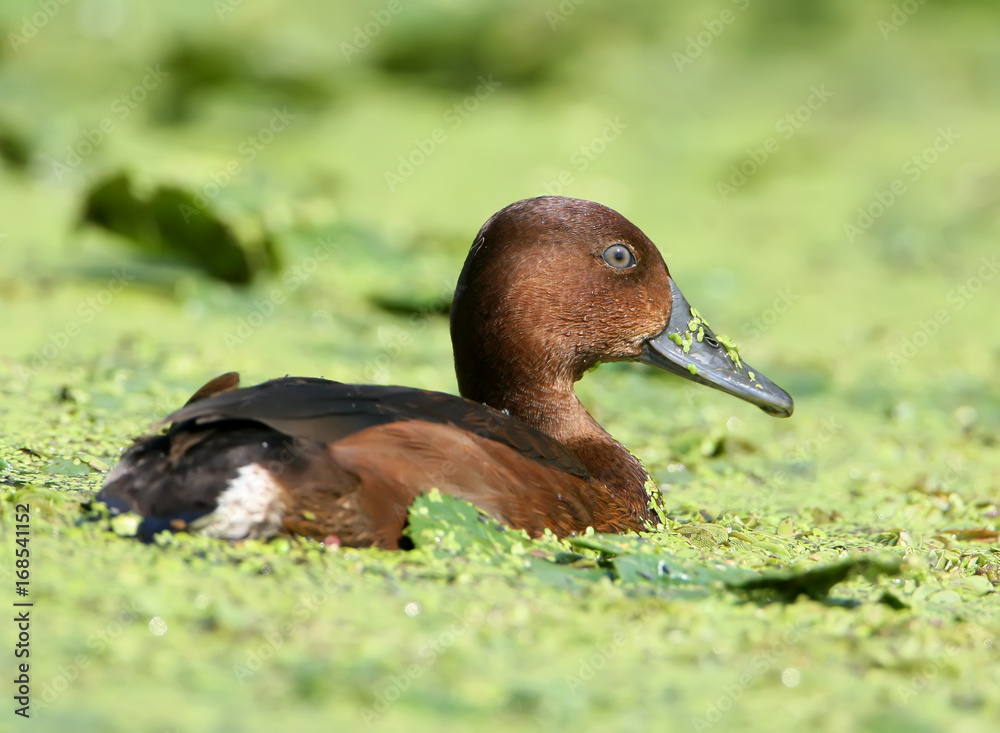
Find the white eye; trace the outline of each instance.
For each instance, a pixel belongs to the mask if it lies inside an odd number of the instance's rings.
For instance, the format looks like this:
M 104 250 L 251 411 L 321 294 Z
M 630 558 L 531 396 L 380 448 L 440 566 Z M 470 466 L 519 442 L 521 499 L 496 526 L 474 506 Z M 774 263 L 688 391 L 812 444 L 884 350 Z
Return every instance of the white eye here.
M 624 244 L 615 244 L 607 248 L 604 252 L 602 257 L 606 264 L 617 269 L 626 269 L 635 266 L 635 259 L 631 251 Z

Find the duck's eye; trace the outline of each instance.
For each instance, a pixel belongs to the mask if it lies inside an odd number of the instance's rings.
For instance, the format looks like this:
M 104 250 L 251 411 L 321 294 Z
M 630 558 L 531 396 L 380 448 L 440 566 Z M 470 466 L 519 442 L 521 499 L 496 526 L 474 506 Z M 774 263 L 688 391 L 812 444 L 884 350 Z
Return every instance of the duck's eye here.
M 610 266 L 617 269 L 626 269 L 635 265 L 635 259 L 632 253 L 625 245 L 619 244 L 615 244 L 607 248 L 602 255 L 604 261 Z

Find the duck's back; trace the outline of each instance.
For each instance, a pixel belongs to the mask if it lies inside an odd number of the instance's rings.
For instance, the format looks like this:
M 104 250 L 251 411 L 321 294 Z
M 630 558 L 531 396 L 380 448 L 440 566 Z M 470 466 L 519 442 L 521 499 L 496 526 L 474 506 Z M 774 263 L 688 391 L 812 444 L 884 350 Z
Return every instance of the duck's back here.
M 116 511 L 134 510 L 145 517 L 140 533 L 147 537 L 162 529 L 190 529 L 226 539 L 265 537 L 284 531 L 323 539 L 333 534 L 344 545 L 398 547 L 411 501 L 422 492 L 434 488 L 467 499 L 498 520 L 536 535 L 548 528 L 561 535 L 592 527 L 609 532 L 624 529 L 616 519 L 621 512 L 603 502 L 595 510 L 593 482 L 581 461 L 558 442 L 522 422 L 483 405 L 453 395 L 401 387 L 344 384 L 321 379 L 287 377 L 238 390 L 236 375 L 225 375 L 203 387 L 185 407 L 164 420 L 171 424 L 166 433 L 139 439 L 109 475 L 98 498 Z

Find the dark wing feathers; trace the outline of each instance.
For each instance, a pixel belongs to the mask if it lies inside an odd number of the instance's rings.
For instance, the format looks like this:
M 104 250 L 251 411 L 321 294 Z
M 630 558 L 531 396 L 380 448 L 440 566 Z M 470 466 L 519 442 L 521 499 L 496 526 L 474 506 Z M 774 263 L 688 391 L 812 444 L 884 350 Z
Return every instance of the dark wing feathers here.
M 589 486 L 589 474 L 579 459 L 559 443 L 519 421 L 483 405 L 447 394 L 400 387 L 349 385 L 322 379 L 288 377 L 238 389 L 238 376 L 231 372 L 208 383 L 182 408 L 165 419 L 170 426 L 166 433 L 138 439 L 107 477 L 98 498 L 116 512 L 134 510 L 145 517 L 138 532 L 146 540 L 164 529 L 176 529 L 217 510 L 220 495 L 230 488 L 245 492 L 247 483 L 232 483 L 245 465 L 262 465 L 278 490 L 273 506 L 248 506 L 245 517 L 238 511 L 229 518 L 238 523 L 269 523 L 272 509 L 280 512 L 283 531 L 322 538 L 333 533 L 348 545 L 396 547 L 406 518 L 405 508 L 424 487 L 434 486 L 458 496 L 468 496 L 497 518 L 539 534 L 546 525 L 564 534 L 590 526 L 603 526 L 580 497 Z M 517 489 L 522 482 L 533 490 L 523 497 Z M 224 511 L 211 521 L 226 523 Z
M 282 464 L 286 456 L 298 457 L 306 452 L 294 446 L 294 439 L 280 434 L 266 426 L 251 422 L 231 422 L 216 430 L 212 426 L 141 438 L 124 453 L 120 462 L 108 475 L 96 500 L 105 502 L 113 512 L 135 511 L 145 517 L 138 533 L 146 540 L 178 519 L 191 521 L 214 510 L 218 496 L 226 487 L 226 481 L 235 475 L 240 467 L 252 463 Z
M 238 388 L 240 379 L 238 372 L 227 372 L 212 380 L 200 388 L 185 404 L 189 405 L 215 395 L 223 393 Z
M 518 420 L 484 405 L 449 394 L 396 386 L 350 385 L 318 378 L 288 377 L 268 381 L 252 387 L 234 389 L 229 375 L 223 375 L 199 390 L 199 396 L 219 381 L 224 390 L 192 401 L 163 421 L 173 424 L 173 432 L 192 422 L 200 426 L 215 422 L 232 420 L 257 422 L 295 438 L 333 443 L 367 428 L 404 420 L 415 420 L 449 425 L 506 445 L 523 455 L 550 467 L 586 479 L 590 474 L 578 458 L 558 442 Z

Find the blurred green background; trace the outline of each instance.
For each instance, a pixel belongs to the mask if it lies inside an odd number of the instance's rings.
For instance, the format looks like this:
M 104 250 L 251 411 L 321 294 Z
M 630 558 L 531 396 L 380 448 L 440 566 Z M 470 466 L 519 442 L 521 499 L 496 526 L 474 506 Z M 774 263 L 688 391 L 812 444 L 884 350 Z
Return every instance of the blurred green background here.
M 794 659 L 758 674 L 718 725 L 858 730 L 994 729 L 1000 712 L 996 610 L 1000 334 L 996 328 L 1000 208 L 1000 8 L 988 1 L 738 0 L 689 4 L 630 1 L 282 3 L 252 0 L 152 4 L 121 0 L 6 0 L 0 8 L 0 461 L 5 533 L 13 500 L 29 495 L 39 510 L 37 691 L 82 653 L 93 664 L 31 724 L 66 730 L 248 730 L 289 724 L 353 726 L 419 633 L 440 635 L 444 618 L 478 603 L 504 620 L 461 638 L 379 724 L 434 730 L 518 726 L 695 728 L 724 691 L 791 627 L 807 630 Z M 869 605 L 851 612 L 805 601 L 785 610 L 720 600 L 670 603 L 632 643 L 615 646 L 609 673 L 582 696 L 566 682 L 582 658 L 612 637 L 636 597 L 607 582 L 574 592 L 478 575 L 456 590 L 436 561 L 349 552 L 321 567 L 356 579 L 349 601 L 328 603 L 278 652 L 269 675 L 245 684 L 229 672 L 247 644 L 264 638 L 314 580 L 309 555 L 272 574 L 274 548 L 158 550 L 76 526 L 77 502 L 89 497 L 123 446 L 211 377 L 234 368 L 249 383 L 289 373 L 455 391 L 445 313 L 468 246 L 483 220 L 512 201 L 545 193 L 593 199 L 619 210 L 656 241 L 686 296 L 759 369 L 794 394 L 796 417 L 778 422 L 734 400 L 635 365 L 611 364 L 580 382 L 579 393 L 596 417 L 643 459 L 681 522 L 757 526 L 771 548 L 752 552 L 728 542 L 684 545 L 700 560 L 754 568 L 838 557 L 848 550 L 886 549 L 919 565 L 896 591 L 908 609 Z M 83 642 L 131 603 L 141 619 L 99 650 Z M 401 610 L 421 594 L 426 612 L 415 620 Z M 151 634 L 153 618 L 177 619 L 168 634 Z

